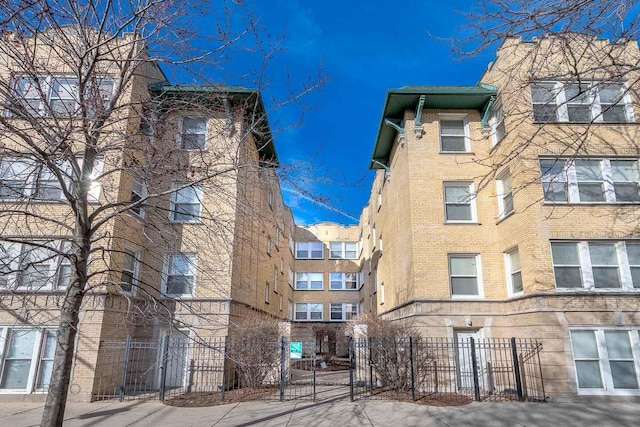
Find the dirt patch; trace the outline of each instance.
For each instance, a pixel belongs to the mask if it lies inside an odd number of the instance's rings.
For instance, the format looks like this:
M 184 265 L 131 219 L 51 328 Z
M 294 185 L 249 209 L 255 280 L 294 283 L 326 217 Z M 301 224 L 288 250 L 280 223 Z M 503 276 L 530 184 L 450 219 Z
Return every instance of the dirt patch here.
M 231 403 L 244 402 L 258 400 L 278 392 L 279 387 L 266 387 L 257 389 L 253 388 L 245 388 L 226 391 L 222 400 L 222 392 L 197 392 L 187 393 L 165 400 L 164 403 L 169 406 L 184 407 L 199 407 L 212 406 Z
M 465 395 L 453 393 L 444 393 L 432 394 L 425 396 L 416 395 L 417 399 L 413 401 L 410 391 L 399 391 L 387 390 L 376 393 L 376 396 L 384 399 L 400 401 L 423 405 L 447 407 L 445 406 L 461 406 L 469 404 L 473 402 L 473 399 Z

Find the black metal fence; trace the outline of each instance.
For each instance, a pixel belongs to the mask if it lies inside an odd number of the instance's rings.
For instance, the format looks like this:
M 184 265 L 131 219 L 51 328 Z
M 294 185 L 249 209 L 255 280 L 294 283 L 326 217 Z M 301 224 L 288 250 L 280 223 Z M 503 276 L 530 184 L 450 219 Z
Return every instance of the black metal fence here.
M 542 346 L 538 341 L 529 339 L 419 338 L 408 337 L 372 338 L 355 338 L 350 340 L 350 352 L 351 380 L 350 393 L 352 400 L 363 397 L 386 396 L 398 398 L 457 401 L 506 401 L 510 400 L 529 401 L 546 401 L 539 356 Z

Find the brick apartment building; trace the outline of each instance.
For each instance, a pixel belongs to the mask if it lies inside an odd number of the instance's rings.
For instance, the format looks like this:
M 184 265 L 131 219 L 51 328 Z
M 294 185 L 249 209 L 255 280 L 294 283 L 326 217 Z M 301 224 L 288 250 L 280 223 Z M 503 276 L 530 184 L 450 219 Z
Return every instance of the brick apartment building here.
M 171 85 L 156 64 L 145 62 L 119 99 L 118 131 L 136 144 L 105 151 L 101 179 L 92 184 L 94 210 L 108 203 L 146 201 L 111 218 L 96 240 L 105 250 L 91 259 L 92 287 L 82 306 L 70 398 L 91 400 L 106 364 L 100 353 L 101 343 L 133 337 L 157 340 L 228 336 L 233 326 L 260 315 L 291 322 L 290 336 L 318 354 L 344 355 L 348 352 L 341 325 L 359 314 L 370 313 L 390 319 L 411 319 L 428 337 L 534 337 L 544 343 L 541 361 L 547 394 L 556 397 L 582 395 L 639 395 L 640 371 L 640 241 L 636 229 L 639 194 L 637 99 L 633 84 L 639 77 L 637 69 L 619 81 L 598 84 L 607 77 L 593 65 L 606 63 L 589 47 L 614 46 L 618 54 L 636 64 L 640 55 L 636 41 L 617 44 L 575 36 L 567 48 L 586 53 L 576 62 L 580 83 L 557 52 L 553 36 L 530 42 L 507 39 L 476 87 L 406 87 L 388 92 L 370 165 L 377 172 L 369 200 L 357 224 L 345 226 L 327 223 L 298 227 L 283 200 L 275 171 L 278 161 L 259 93 L 245 88 Z M 64 253 L 65 235 L 60 228 L 69 214 L 60 186 L 42 170 L 31 169 L 29 157 L 7 137 L 0 162 L 1 203 L 4 209 L 59 210 L 59 226 L 23 224 L 12 215 L 2 216 L 4 270 L 0 298 L 0 396 L 45 391 L 68 264 L 54 249 Z M 0 77 L 13 85 L 12 97 L 39 109 L 43 121 L 50 120 L 61 100 L 74 105 L 78 92 L 71 70 L 57 66 L 45 43 L 34 55 L 49 56 L 48 74 L 28 75 L 4 60 Z M 115 86 L 107 66 L 101 73 L 105 101 Z M 198 175 L 231 164 L 227 173 L 199 182 Z M 156 168 L 149 173 L 149 153 L 138 148 L 152 144 Z M 543 61 L 529 52 L 547 52 Z M 536 69 L 533 83 L 526 70 Z M 151 104 L 154 114 L 140 113 Z M 48 90 L 30 91 L 34 84 Z

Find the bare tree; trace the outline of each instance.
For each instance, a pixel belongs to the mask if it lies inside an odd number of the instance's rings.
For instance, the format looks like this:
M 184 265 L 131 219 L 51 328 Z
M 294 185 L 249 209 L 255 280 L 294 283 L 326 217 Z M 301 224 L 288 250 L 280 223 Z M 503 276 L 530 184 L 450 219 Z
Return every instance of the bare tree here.
M 228 275 L 237 237 L 237 212 L 257 212 L 251 208 L 258 198 L 256 186 L 267 185 L 276 177 L 269 170 L 276 162 L 265 110 L 258 91 L 221 85 L 206 78 L 213 71 L 226 77 L 224 65 L 230 56 L 248 49 L 260 59 L 254 72 L 248 72 L 254 87 L 260 89 L 267 62 L 279 47 L 265 44 L 265 31 L 241 2 L 222 3 L 217 11 L 204 4 L 158 0 L 87 2 L 70 0 L 58 2 L 36 0 L 3 2 L 0 6 L 0 58 L 0 97 L 4 110 L 0 116 L 1 151 L 0 212 L 3 299 L 19 300 L 23 307 L 36 304 L 46 290 L 60 309 L 57 315 L 16 316 L 18 322 L 35 324 L 56 321 L 58 329 L 48 332 L 44 351 L 52 355 L 39 381 L 44 388 L 51 372 L 42 425 L 62 425 L 67 398 L 82 305 L 93 295 L 116 293 L 124 296 L 127 320 L 142 328 L 154 321 L 189 326 L 184 314 L 197 310 L 180 300 L 160 296 L 191 292 L 194 268 L 209 278 L 209 294 L 227 295 L 229 283 L 216 280 L 221 273 Z M 165 64 L 210 86 L 170 86 L 158 65 Z M 189 18 L 192 11 L 211 14 L 213 31 L 198 31 Z M 311 82 L 275 106 L 293 102 L 319 82 Z M 203 248 L 202 264 L 181 251 L 189 246 Z M 183 225 L 198 220 L 206 229 L 195 234 Z M 214 330 L 226 324 L 214 319 L 200 327 Z M 204 130 L 215 143 L 205 149 Z M 234 184 L 243 177 L 250 183 L 241 188 Z M 166 253 L 176 252 L 166 269 Z M 174 313 L 183 310 L 182 321 Z M 132 248 L 144 248 L 144 254 Z

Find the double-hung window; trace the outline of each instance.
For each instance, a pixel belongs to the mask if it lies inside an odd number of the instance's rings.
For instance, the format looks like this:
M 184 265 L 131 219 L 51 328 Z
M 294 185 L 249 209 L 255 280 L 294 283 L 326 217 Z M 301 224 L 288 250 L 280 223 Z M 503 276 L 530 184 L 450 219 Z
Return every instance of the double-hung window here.
M 534 118 L 534 122 L 559 122 L 582 123 L 596 122 L 605 123 L 622 123 L 634 121 L 630 98 L 623 83 L 606 83 L 593 81 L 591 82 L 539 82 L 531 85 L 531 92 Z
M 43 242 L 45 241 L 32 244 L 23 244 L 19 262 L 18 288 L 35 290 L 50 289 L 54 286 L 54 278 L 56 271 L 58 259 L 57 253 L 49 247 L 50 243 L 57 247 L 57 242 Z
M 357 242 L 330 242 L 330 259 L 357 259 Z
M 138 203 L 147 196 L 147 188 L 143 180 L 136 176 L 132 176 L 131 181 L 131 203 Z M 140 203 L 130 209 L 134 213 L 144 219 L 145 212 L 144 211 L 144 203 Z
M 502 138 L 506 135 L 506 130 L 504 120 L 504 114 L 501 102 L 497 102 L 492 109 L 492 116 L 490 120 L 491 129 L 492 133 L 492 140 L 494 146 L 503 139 Z
M 295 242 L 296 250 L 296 259 L 324 259 L 324 246 L 322 242 Z
M 345 273 L 332 272 L 330 275 L 330 290 L 358 290 L 358 279 L 359 273 Z
M 305 272 L 297 272 L 296 275 L 296 281 L 295 290 L 323 290 L 323 273 Z
M 523 285 L 521 267 L 518 247 L 505 252 L 505 261 L 507 273 L 508 295 L 517 295 L 523 293 Z
M 198 185 L 191 185 L 186 187 L 187 183 L 177 183 L 175 186 L 176 189 L 173 193 L 171 203 L 170 216 L 170 220 L 176 222 L 199 222 L 201 215 L 202 187 Z
M 354 319 L 358 314 L 358 303 L 330 303 L 330 321 L 345 321 Z
M 302 321 L 321 321 L 323 318 L 323 303 L 295 303 L 295 320 Z
M 482 286 L 480 262 L 480 255 L 476 254 L 450 254 L 448 258 L 449 262 L 449 266 L 451 293 L 452 297 L 475 297 L 482 296 Z
M 446 222 L 476 222 L 475 203 L 475 196 L 472 182 L 444 182 L 445 217 Z
M 596 289 L 629 290 L 640 289 L 640 242 L 634 241 L 604 241 L 558 242 L 551 242 L 552 255 L 556 285 L 556 289 Z
M 638 160 L 622 159 L 541 159 L 540 163 L 542 184 L 545 202 L 558 203 L 636 203 L 640 202 L 640 177 Z
M 197 255 L 190 253 L 180 253 L 167 256 L 165 263 L 165 267 L 164 294 L 171 296 L 194 296 L 197 259 Z
M 31 393 L 35 391 L 47 391 L 50 382 L 56 345 L 56 335 L 54 331 L 44 329 L 0 327 L 0 390 L 13 391 L 27 393 Z
M 207 134 L 207 117 L 182 117 L 180 123 L 179 143 L 179 147 L 184 150 L 201 150 L 205 149 Z
M 43 200 L 59 200 L 64 198 L 63 188 L 59 179 L 54 172 L 45 165 L 37 165 L 32 161 L 24 159 L 12 158 L 4 158 L 0 163 L 0 199 L 18 199 L 25 198 Z M 70 167 L 69 163 L 61 163 L 57 167 L 66 186 L 68 189 Z
M 498 176 L 496 181 L 497 187 L 497 194 L 499 210 L 499 218 L 503 218 L 514 212 L 512 181 L 509 170 L 507 169 Z
M 469 138 L 467 132 L 467 126 L 465 117 L 461 116 L 442 116 L 439 121 L 440 133 L 440 144 L 441 152 L 471 152 L 470 147 Z
M 136 287 L 138 286 L 139 272 L 140 267 L 139 254 L 138 252 L 131 249 L 125 249 L 122 254 L 123 258 L 122 263 L 122 268 L 121 279 L 119 285 L 122 292 L 133 295 L 136 294 Z
M 639 395 L 640 373 L 638 367 L 640 363 L 640 329 L 615 329 L 571 330 L 571 338 L 576 377 L 579 394 Z

